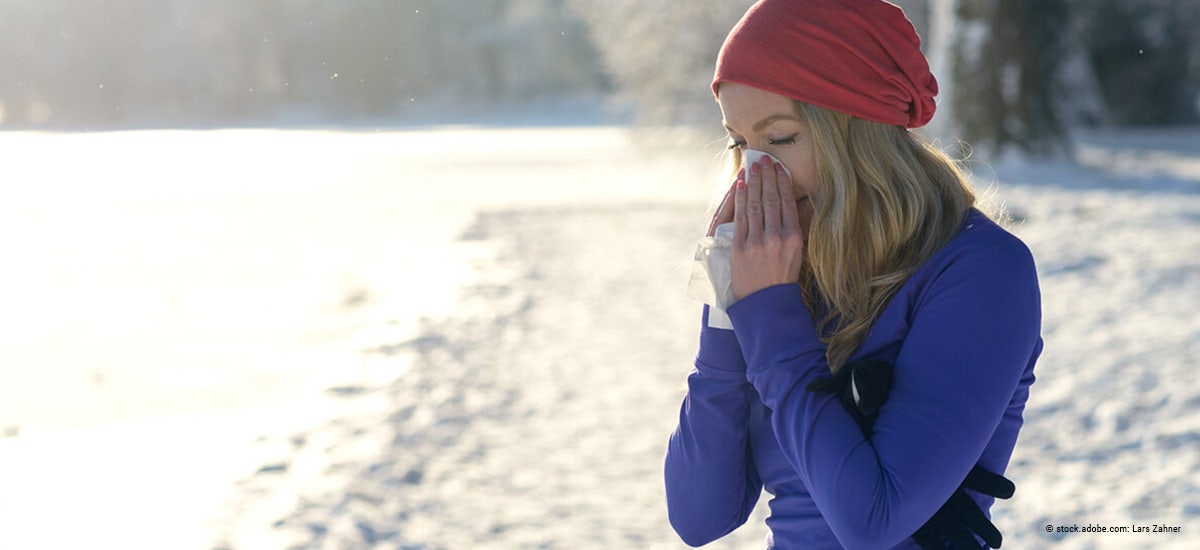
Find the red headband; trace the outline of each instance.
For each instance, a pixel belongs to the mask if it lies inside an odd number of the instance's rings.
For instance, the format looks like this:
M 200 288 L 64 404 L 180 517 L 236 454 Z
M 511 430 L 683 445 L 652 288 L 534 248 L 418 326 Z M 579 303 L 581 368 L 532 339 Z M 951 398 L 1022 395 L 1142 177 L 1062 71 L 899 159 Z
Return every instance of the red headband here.
M 721 82 L 739 83 L 869 120 L 914 128 L 927 124 L 934 114 L 937 83 L 920 48 L 920 40 L 911 24 L 899 7 L 881 0 L 761 0 L 749 9 L 727 37 L 719 53 L 712 87 L 715 95 Z

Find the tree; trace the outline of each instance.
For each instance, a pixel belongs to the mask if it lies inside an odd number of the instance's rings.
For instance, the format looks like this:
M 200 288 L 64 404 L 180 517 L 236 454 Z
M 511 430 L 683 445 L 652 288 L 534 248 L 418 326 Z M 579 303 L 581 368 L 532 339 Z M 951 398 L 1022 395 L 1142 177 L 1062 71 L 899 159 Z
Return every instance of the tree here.
M 1065 0 L 958 0 L 952 50 L 952 108 L 961 138 L 975 146 L 998 152 L 1013 147 L 1027 153 L 1042 155 L 1061 153 L 1067 149 L 1067 136 L 1056 107 L 1059 84 L 1056 79 L 1060 62 L 1068 51 L 1063 31 L 1068 28 L 1068 7 Z
M 695 124 L 714 120 L 716 109 L 709 86 L 718 51 L 727 34 L 753 0 L 613 0 L 602 2 L 587 0 L 570 0 L 570 7 L 586 21 L 593 41 L 624 99 L 632 103 L 640 122 L 651 124 Z
M 1083 47 L 1095 74 L 1099 90 L 1106 106 L 1106 119 L 1116 125 L 1155 125 L 1188 124 L 1200 122 L 1197 103 L 1200 85 L 1200 5 L 1193 0 L 1076 0 L 1080 11 Z

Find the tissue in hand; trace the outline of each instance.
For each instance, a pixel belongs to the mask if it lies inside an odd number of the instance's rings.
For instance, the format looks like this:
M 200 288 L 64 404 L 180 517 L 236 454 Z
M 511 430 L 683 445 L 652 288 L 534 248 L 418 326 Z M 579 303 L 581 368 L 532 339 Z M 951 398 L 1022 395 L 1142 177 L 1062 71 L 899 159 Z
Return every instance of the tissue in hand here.
M 713 236 L 701 239 L 696 248 L 692 273 L 687 289 L 687 296 L 710 305 L 709 316 L 709 325 L 716 328 L 733 329 L 725 310 L 733 301 L 730 261 L 730 254 L 735 225 L 731 222 L 718 225 L 715 229 Z
M 732 329 L 732 325 L 725 311 L 734 301 L 732 286 L 730 262 L 731 256 L 730 252 L 734 234 L 734 222 L 719 224 L 715 229 L 713 236 L 701 239 L 696 248 L 692 274 L 687 287 L 687 296 L 710 305 L 708 325 L 715 328 Z M 765 156 L 777 162 L 776 158 L 765 152 L 751 149 L 743 151 L 743 167 L 758 162 Z M 790 173 L 785 166 L 785 172 Z

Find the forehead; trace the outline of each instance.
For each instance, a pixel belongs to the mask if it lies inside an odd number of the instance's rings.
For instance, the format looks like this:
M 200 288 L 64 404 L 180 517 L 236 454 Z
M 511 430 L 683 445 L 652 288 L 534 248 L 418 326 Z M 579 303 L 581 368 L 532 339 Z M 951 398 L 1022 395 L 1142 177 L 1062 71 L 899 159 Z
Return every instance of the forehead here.
M 722 83 L 718 89 L 718 101 L 726 124 L 731 126 L 752 124 L 766 117 L 774 115 L 794 115 L 793 103 L 787 97 L 757 88 L 735 83 Z

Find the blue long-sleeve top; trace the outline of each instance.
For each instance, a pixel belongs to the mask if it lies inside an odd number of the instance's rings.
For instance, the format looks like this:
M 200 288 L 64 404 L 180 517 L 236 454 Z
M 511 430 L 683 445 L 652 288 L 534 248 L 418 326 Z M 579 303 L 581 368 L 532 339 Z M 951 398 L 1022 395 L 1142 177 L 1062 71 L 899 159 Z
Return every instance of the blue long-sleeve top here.
M 670 438 L 664 467 L 669 520 L 686 544 L 698 546 L 720 538 L 745 522 L 764 488 L 771 496 L 767 548 L 918 548 L 910 536 L 935 513 L 976 464 L 994 473 L 1004 473 L 1014 448 L 1042 342 L 1040 335 L 1040 295 L 1033 258 L 1025 245 L 978 211 L 970 210 L 958 235 L 911 275 L 880 315 L 852 359 L 879 358 L 894 364 L 894 383 L 868 438 L 834 396 L 806 391 L 807 383 L 829 373 L 825 350 L 796 284 L 777 285 L 746 296 L 727 309 L 733 331 L 708 327 L 706 306 L 698 351 L 676 430 Z M 986 513 L 993 499 L 968 492 Z

